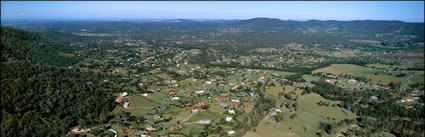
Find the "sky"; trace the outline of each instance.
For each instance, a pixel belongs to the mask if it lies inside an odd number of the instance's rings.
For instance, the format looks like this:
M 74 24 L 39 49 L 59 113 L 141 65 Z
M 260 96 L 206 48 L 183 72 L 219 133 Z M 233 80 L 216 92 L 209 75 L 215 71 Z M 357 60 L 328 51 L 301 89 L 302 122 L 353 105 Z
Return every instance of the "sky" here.
M 30 2 L 26 1 L 1 1 L 1 20 L 14 19 L 248 19 L 258 17 L 278 18 L 284 20 L 308 20 L 312 19 L 323 20 L 398 20 L 408 22 L 424 22 L 424 1 L 410 1 L 406 2 L 394 1 L 379 2 L 367 1 L 267 1 L 263 2 L 257 1 L 173 1 L 127 1 L 123 2 L 113 1 L 78 1 L 74 2 L 68 1 L 34 1 Z

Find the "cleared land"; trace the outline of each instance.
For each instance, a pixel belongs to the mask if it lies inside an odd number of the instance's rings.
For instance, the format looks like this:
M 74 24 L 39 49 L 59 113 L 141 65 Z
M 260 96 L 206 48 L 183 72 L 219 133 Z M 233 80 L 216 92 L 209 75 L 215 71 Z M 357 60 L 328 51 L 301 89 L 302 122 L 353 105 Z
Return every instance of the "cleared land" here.
M 314 134 L 319 130 L 319 122 L 327 122 L 325 123 L 337 122 L 344 119 L 352 119 L 358 116 L 353 113 L 349 112 L 346 110 L 338 107 L 324 106 L 319 106 L 317 103 L 320 101 L 328 101 L 332 104 L 339 104 L 339 101 L 332 101 L 325 99 L 319 95 L 315 93 L 308 94 L 301 96 L 301 90 L 295 90 L 295 87 L 291 86 L 285 86 L 284 94 L 293 91 L 299 96 L 298 103 L 298 110 L 294 112 L 289 112 L 289 110 L 284 107 L 280 108 L 283 112 L 284 119 L 281 123 L 276 123 L 273 117 L 270 118 L 260 123 L 255 132 L 249 131 L 244 137 L 309 137 L 318 136 Z M 283 91 L 281 86 L 277 85 L 268 89 L 266 87 L 266 94 L 277 97 L 276 94 Z M 290 119 L 290 115 L 296 113 L 298 116 L 294 119 Z M 284 98 L 282 97 L 277 103 L 283 102 Z M 305 125 L 310 127 L 308 131 L 305 129 Z
M 331 73 L 337 75 L 344 75 L 344 74 L 348 75 L 359 76 L 363 76 L 367 78 L 372 80 L 373 83 L 377 83 L 381 82 L 387 84 L 391 82 L 400 83 L 402 83 L 405 87 L 407 84 L 418 83 L 423 83 L 423 76 L 418 75 L 414 74 L 408 73 L 403 77 L 396 77 L 396 75 L 402 73 L 400 72 L 395 72 L 397 71 L 389 72 L 385 72 L 385 70 L 359 66 L 358 65 L 346 64 L 332 64 L 331 66 L 319 69 L 313 71 L 313 73 L 317 73 L 322 72 Z M 407 79 L 411 77 L 409 80 Z M 377 73 L 377 75 L 374 74 Z

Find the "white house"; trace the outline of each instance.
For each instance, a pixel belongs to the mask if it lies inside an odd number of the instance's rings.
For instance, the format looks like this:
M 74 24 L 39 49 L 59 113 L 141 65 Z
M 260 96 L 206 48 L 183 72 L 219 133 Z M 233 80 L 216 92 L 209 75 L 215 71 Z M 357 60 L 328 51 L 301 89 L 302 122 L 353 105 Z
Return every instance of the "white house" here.
M 195 91 L 196 94 L 200 94 L 205 92 L 202 90 L 200 91 Z
M 239 103 L 239 100 L 235 99 L 230 100 L 233 102 Z
M 179 100 L 181 98 L 177 97 L 173 97 L 173 98 L 170 99 L 172 100 Z
M 128 93 L 127 92 L 123 92 L 121 96 L 124 97 L 128 95 Z
M 124 104 L 124 108 L 129 108 L 130 102 L 125 102 Z
M 232 117 L 227 116 L 225 120 L 229 122 L 232 120 Z
M 235 114 L 235 110 L 229 109 L 228 112 L 230 114 Z
M 227 132 L 230 137 L 232 135 L 236 132 L 232 130 Z

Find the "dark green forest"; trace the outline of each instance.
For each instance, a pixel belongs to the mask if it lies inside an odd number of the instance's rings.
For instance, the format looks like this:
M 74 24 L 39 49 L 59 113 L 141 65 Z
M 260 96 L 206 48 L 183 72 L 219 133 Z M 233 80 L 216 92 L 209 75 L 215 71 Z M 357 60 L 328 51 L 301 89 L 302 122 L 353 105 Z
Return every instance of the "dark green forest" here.
M 60 45 L 56 45 L 34 34 L 11 28 L 2 28 L 2 38 L 1 45 L 2 49 L 1 70 L 1 108 L 2 112 L 1 135 L 5 137 L 20 136 L 45 136 L 56 137 L 65 135 L 71 127 L 78 125 L 91 125 L 108 121 L 112 117 L 109 113 L 113 108 L 113 98 L 111 93 L 119 91 L 111 82 L 103 82 L 104 78 L 113 81 L 117 79 L 110 75 L 76 69 L 68 69 L 61 66 L 71 65 L 75 59 L 71 59 L 63 57 L 59 57 L 54 54 L 60 51 Z

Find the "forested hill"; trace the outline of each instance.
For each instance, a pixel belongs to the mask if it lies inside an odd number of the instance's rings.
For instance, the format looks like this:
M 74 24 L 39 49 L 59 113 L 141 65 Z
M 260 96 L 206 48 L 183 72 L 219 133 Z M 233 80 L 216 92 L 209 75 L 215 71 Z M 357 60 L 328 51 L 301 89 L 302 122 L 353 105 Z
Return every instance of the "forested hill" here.
M 1 27 L 1 46 L 2 52 L 1 61 L 16 60 L 25 60 L 36 63 L 40 64 L 44 64 L 58 66 L 68 66 L 73 64 L 77 62 L 78 58 L 74 57 L 70 50 L 67 50 L 67 47 L 61 44 L 45 39 L 38 34 L 8 27 Z
M 143 32 L 155 31 L 166 28 L 177 29 L 208 30 L 213 30 L 227 28 L 247 28 L 255 30 L 272 29 L 279 31 L 293 31 L 297 32 L 308 31 L 327 33 L 391 33 L 400 34 L 423 35 L 424 29 L 424 23 L 413 23 L 398 21 L 363 20 L 346 21 L 328 20 L 311 20 L 305 21 L 283 20 L 272 18 L 252 18 L 252 19 L 217 22 L 211 21 L 199 21 L 183 19 L 175 20 L 166 20 L 158 22 L 141 22 L 119 21 L 74 21 L 70 22 L 62 21 L 40 22 L 30 22 L 23 24 L 16 23 L 7 24 L 7 26 L 12 26 L 18 28 L 35 31 L 56 31 L 77 32 L 84 28 L 89 32 L 109 32 L 127 30 L 137 28 Z
M 242 27 L 259 28 L 257 27 L 266 28 L 274 28 L 279 27 L 286 28 L 291 30 L 304 29 L 313 29 L 319 32 L 334 32 L 338 31 L 341 32 L 364 33 L 390 33 L 413 34 L 423 34 L 424 30 L 424 23 L 410 23 L 399 21 L 386 21 L 366 20 L 344 21 L 328 20 L 324 21 L 316 20 L 301 21 L 283 20 L 276 19 L 270 18 L 254 18 L 252 19 L 242 20 L 238 22 L 232 22 L 227 24 L 228 27 Z
M 61 50 L 54 44 L 32 33 L 10 28 L 1 28 L 1 45 L 2 51 L 0 83 L 1 89 L 1 112 L 2 116 L 1 129 L 1 137 L 8 137 L 30 136 L 39 137 L 56 137 L 65 136 L 71 127 L 79 125 L 84 126 L 97 124 L 105 122 L 112 118 L 110 114 L 114 106 L 112 93 L 119 92 L 120 86 L 112 86 L 118 79 L 116 76 L 87 70 L 81 70 L 77 68 L 70 69 L 63 67 L 59 67 L 70 63 L 72 59 L 58 55 Z M 107 80 L 110 82 L 103 82 Z

